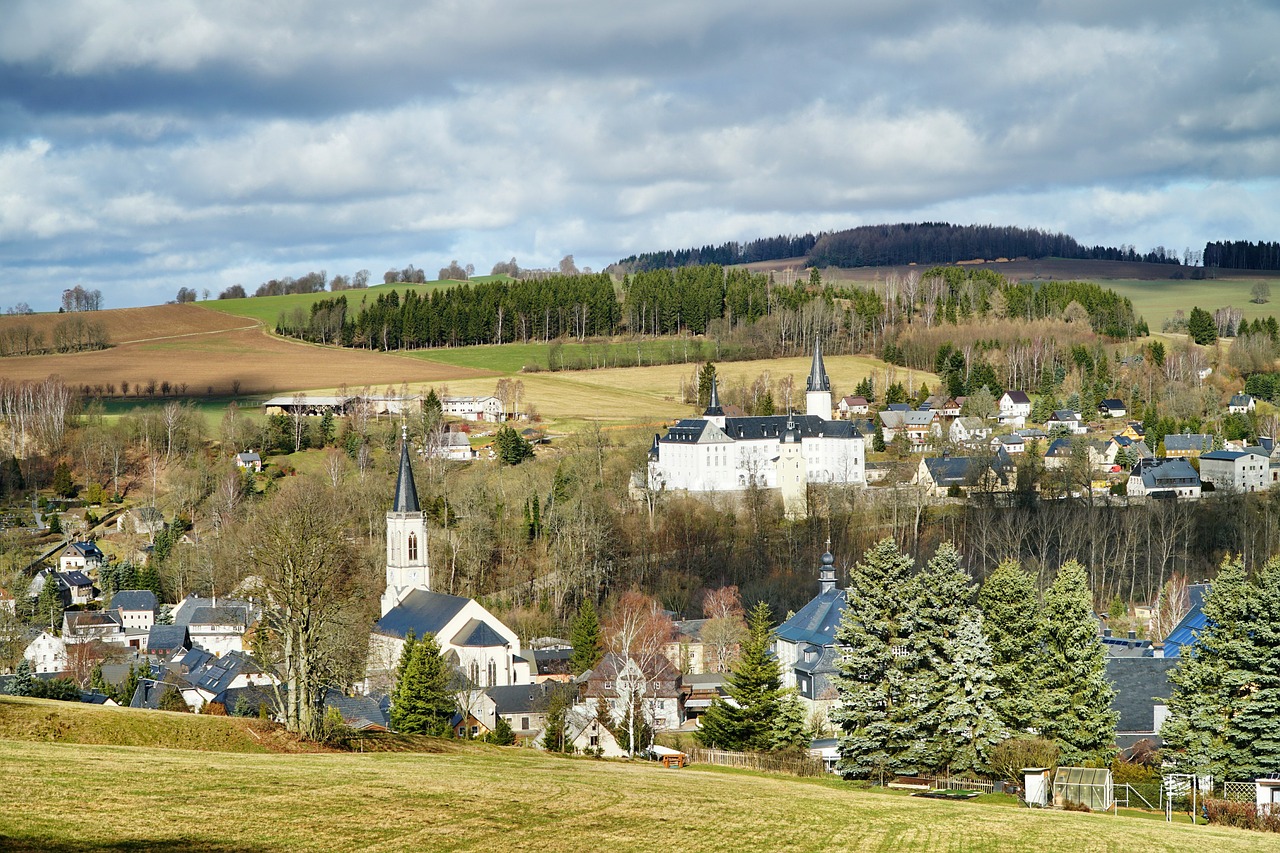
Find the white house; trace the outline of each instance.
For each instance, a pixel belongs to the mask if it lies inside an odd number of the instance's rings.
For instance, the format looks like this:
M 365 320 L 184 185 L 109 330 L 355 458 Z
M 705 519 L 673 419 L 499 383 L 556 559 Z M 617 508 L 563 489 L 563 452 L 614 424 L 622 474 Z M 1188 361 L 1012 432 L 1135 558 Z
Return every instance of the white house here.
M 237 467 L 246 470 L 254 472 L 261 472 L 262 468 L 262 460 L 260 455 L 256 451 L 250 450 L 250 451 L 238 453 L 235 458 Z
M 476 459 L 478 454 L 472 447 L 466 433 L 453 431 L 446 431 L 440 434 L 439 442 L 429 442 L 424 453 L 429 457 L 457 461 L 470 461 Z
M 52 631 L 45 629 L 28 645 L 24 653 L 24 657 L 29 663 L 33 672 L 38 674 L 64 672 L 67 667 L 66 647 L 62 639 L 56 636 Z
M 117 531 L 124 533 L 144 534 L 153 535 L 163 530 L 165 525 L 163 515 L 154 507 L 146 506 L 127 510 L 116 518 Z
M 261 615 L 261 609 L 253 600 L 205 598 L 192 594 L 177 604 L 172 613 L 173 624 L 186 627 L 192 645 L 216 655 L 245 650 L 244 637 L 258 621 Z
M 433 634 L 447 660 L 478 689 L 516 684 L 530 684 L 534 680 L 530 662 L 522 656 L 521 643 L 517 635 L 474 599 L 431 591 L 425 521 L 418 502 L 406 437 L 402 439 L 400 466 L 392 509 L 387 514 L 387 548 L 386 589 L 381 600 L 382 615 L 371 631 L 367 686 L 387 681 L 398 663 L 409 632 L 418 637 Z
M 941 416 L 935 411 L 905 410 L 883 410 L 878 414 L 882 425 L 882 436 L 886 444 L 890 443 L 900 434 L 905 434 L 912 448 L 918 450 L 931 446 L 934 439 L 942 435 Z
M 869 412 L 869 402 L 866 397 L 859 395 L 855 396 L 846 396 L 842 397 L 838 404 L 837 408 L 841 417 L 846 418 L 857 416 L 866 416 Z
M 1044 425 L 1046 430 L 1051 432 L 1056 429 L 1063 429 L 1072 435 L 1084 434 L 1088 431 L 1083 421 L 1081 414 L 1070 410 L 1055 410 L 1050 418 L 1046 420 Z
M 1108 418 L 1118 418 L 1127 416 L 1127 407 L 1122 400 L 1115 398 L 1108 398 L 1100 401 L 1097 410 L 1100 416 Z
M 502 420 L 503 410 L 502 402 L 495 396 L 446 396 L 441 398 L 442 411 L 444 415 L 470 420 L 496 422 Z
M 1201 494 L 1201 482 L 1198 474 L 1185 459 L 1177 458 L 1164 460 L 1154 459 L 1144 459 L 1133 468 L 1127 485 L 1128 496 L 1149 497 L 1171 497 L 1197 499 Z
M 149 590 L 122 590 L 115 593 L 111 599 L 109 611 L 117 613 L 120 623 L 125 630 L 135 630 L 149 631 L 155 621 L 156 614 L 159 609 L 159 603 L 155 593 Z
M 1031 413 L 1032 403 L 1027 393 L 1019 390 L 1008 390 L 998 400 L 999 412 L 998 419 L 1000 423 L 1017 427 L 1023 426 Z
M 982 418 L 970 416 L 959 417 L 952 421 L 949 430 L 949 438 L 954 444 L 968 445 L 975 444 L 990 438 L 993 429 Z
M 1200 477 L 1202 482 L 1211 482 L 1217 490 L 1249 492 L 1266 489 L 1269 484 L 1269 456 L 1262 447 L 1251 447 L 1241 451 L 1221 450 L 1200 454 Z
M 1020 454 L 1025 452 L 1025 440 L 1023 436 L 1015 432 L 1010 434 L 993 437 L 990 445 L 992 449 L 997 451 L 1002 448 L 1009 454 Z
M 105 556 L 94 542 L 74 542 L 69 544 L 62 554 L 59 561 L 59 571 L 64 572 L 78 570 L 87 572 L 98 569 L 105 561 Z
M 1248 394 L 1242 393 L 1234 395 L 1230 400 L 1228 408 L 1230 413 L 1238 413 L 1245 414 L 1255 410 L 1256 406 L 1255 398 Z

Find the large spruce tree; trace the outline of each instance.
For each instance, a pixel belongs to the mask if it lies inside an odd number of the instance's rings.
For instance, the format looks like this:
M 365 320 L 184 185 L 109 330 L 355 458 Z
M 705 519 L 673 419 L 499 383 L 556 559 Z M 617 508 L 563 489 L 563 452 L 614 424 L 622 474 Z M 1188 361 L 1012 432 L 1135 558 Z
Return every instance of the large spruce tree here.
M 1000 690 L 993 703 L 1001 722 L 1013 733 L 1027 733 L 1033 728 L 1038 714 L 1036 696 L 1036 668 L 1041 640 L 1039 603 L 1034 578 L 1014 561 L 1007 561 L 1000 564 L 982 586 L 977 599 L 983 616 L 983 631 L 990 645 L 995 686 Z
M 996 707 L 1001 693 L 995 683 L 990 648 L 980 626 L 980 617 L 965 616 L 948 641 L 949 672 L 937 718 L 936 741 L 948 748 L 946 767 L 950 772 L 969 773 L 986 772 L 989 768 L 990 754 L 994 747 L 1008 736 L 1008 730 L 1000 720 Z
M 1049 590 L 1045 593 L 1042 653 L 1040 659 L 1038 730 L 1061 746 L 1063 763 L 1072 764 L 1087 760 L 1109 761 L 1114 750 L 1116 713 L 1110 708 L 1115 692 L 1105 673 L 1106 652 L 1099 639 L 1085 568 L 1074 560 L 1063 565 Z
M 697 738 L 705 745 L 736 750 L 764 751 L 792 746 L 803 740 L 803 728 L 796 730 L 794 707 L 783 703 L 788 701 L 781 687 L 781 670 L 776 657 L 772 654 L 773 630 L 771 614 L 767 605 L 761 601 L 748 615 L 748 634 L 725 688 L 729 701 L 715 700 L 703 716 Z
M 391 725 L 396 731 L 414 734 L 447 735 L 456 704 L 449 688 L 450 677 L 449 668 L 441 654 L 439 646 L 433 634 L 429 634 L 411 643 L 408 637 L 397 670 L 398 679 L 392 693 Z
M 1256 648 L 1252 637 L 1259 593 L 1249 582 L 1241 559 L 1228 556 L 1220 566 L 1219 573 L 1202 605 L 1207 624 L 1190 647 L 1184 648 L 1179 666 L 1169 676 L 1173 689 L 1169 704 L 1169 717 L 1162 729 L 1166 757 L 1184 772 L 1212 773 L 1215 777 L 1229 777 L 1254 772 L 1253 744 L 1242 737 L 1239 721 L 1245 717 L 1255 683 Z
M 572 675 L 577 676 L 595 667 L 604 654 L 604 641 L 598 616 L 594 603 L 590 598 L 584 598 L 579 608 L 571 627 L 570 642 L 573 650 L 569 660 L 569 670 Z
M 839 771 L 846 778 L 868 778 L 878 773 L 892 773 L 900 769 L 902 755 L 920 739 L 918 697 L 913 680 L 914 673 L 907 667 L 910 636 L 901 597 L 910 577 L 913 559 L 901 553 L 893 539 L 885 538 L 869 549 L 851 572 L 848 595 L 851 606 L 845 611 L 835 638 L 847 651 L 839 663 L 836 684 L 841 704 L 831 712 L 832 722 L 839 728 Z

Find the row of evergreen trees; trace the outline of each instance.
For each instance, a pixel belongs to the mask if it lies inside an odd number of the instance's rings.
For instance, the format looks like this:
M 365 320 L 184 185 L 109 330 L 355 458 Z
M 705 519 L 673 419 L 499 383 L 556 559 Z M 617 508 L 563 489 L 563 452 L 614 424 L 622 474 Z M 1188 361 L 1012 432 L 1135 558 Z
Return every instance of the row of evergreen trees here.
M 1116 717 L 1110 708 L 1113 692 L 1105 677 L 1105 652 L 1098 640 L 1085 570 L 1076 562 L 1064 564 L 1040 605 L 1032 577 L 1014 564 L 1004 564 L 990 577 L 975 600 L 976 589 L 954 546 L 946 542 L 920 571 L 890 538 L 872 547 L 850 573 L 849 605 L 835 639 L 848 650 L 840 663 L 837 685 L 840 701 L 831 718 L 840 730 L 840 771 L 847 779 L 916 772 L 984 772 L 990 769 L 993 750 L 1008 738 L 1037 736 L 1057 743 L 1064 763 L 1108 760 L 1113 747 Z

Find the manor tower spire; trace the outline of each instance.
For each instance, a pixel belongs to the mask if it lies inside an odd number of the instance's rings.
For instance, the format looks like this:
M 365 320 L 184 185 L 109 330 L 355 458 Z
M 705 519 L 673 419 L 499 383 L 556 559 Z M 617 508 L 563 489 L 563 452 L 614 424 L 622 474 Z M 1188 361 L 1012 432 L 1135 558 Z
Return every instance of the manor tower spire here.
M 830 381 L 825 369 L 822 354 L 820 339 L 815 337 L 811 372 L 807 380 L 806 405 L 806 414 L 812 416 L 816 415 L 824 420 L 832 420 L 832 398 Z

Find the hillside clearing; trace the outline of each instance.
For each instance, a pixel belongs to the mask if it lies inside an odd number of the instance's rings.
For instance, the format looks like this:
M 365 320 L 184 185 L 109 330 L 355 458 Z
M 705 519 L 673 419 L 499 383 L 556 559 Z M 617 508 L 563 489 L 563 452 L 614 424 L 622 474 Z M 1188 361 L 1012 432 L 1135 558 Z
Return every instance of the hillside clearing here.
M 671 849 L 709 851 L 778 850 L 1109 850 L 1180 851 L 1194 847 L 1219 851 L 1265 850 L 1274 847 L 1274 838 L 1242 831 L 1093 815 L 1033 811 L 978 803 L 944 803 L 856 789 L 840 782 L 686 770 L 669 772 L 651 765 L 549 757 L 529 750 L 476 746 L 441 754 L 243 755 L 101 746 L 83 746 L 3 742 L 6 772 L 0 780 L 0 846 L 13 850 L 86 850 L 107 849 L 445 851 L 500 850 L 577 851 Z M 77 802 L 73 810 L 32 805 Z
M 204 310 L 192 304 L 174 304 L 138 308 L 116 309 L 91 312 L 78 315 L 103 326 L 108 341 L 113 345 L 128 342 L 163 338 L 172 339 L 254 327 L 248 320 Z M 25 324 L 44 336 L 46 346 L 52 343 L 54 326 L 68 318 L 66 314 L 40 313 L 27 315 L 0 315 L 0 333 L 9 328 Z

